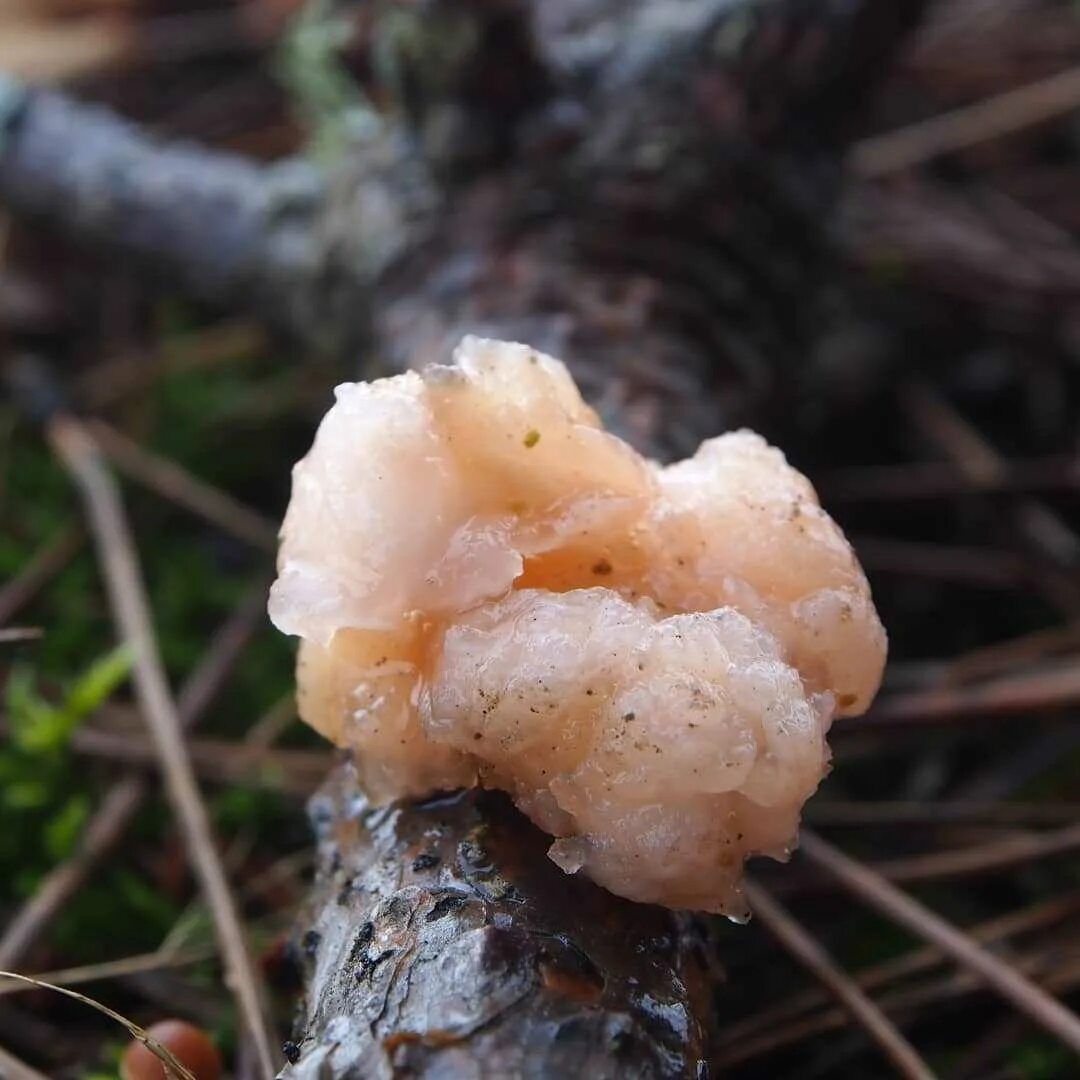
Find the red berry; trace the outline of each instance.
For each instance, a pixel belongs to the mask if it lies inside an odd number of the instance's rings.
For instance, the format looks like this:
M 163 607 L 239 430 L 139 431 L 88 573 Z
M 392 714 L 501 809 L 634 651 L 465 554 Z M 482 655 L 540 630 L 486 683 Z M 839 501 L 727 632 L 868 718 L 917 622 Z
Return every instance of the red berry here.
M 222 1058 L 216 1046 L 202 1029 L 182 1020 L 165 1020 L 148 1029 L 149 1035 L 168 1050 L 199 1080 L 220 1080 L 222 1072 Z M 146 1046 L 134 1040 L 124 1053 L 121 1063 L 121 1080 L 169 1080 L 164 1065 Z

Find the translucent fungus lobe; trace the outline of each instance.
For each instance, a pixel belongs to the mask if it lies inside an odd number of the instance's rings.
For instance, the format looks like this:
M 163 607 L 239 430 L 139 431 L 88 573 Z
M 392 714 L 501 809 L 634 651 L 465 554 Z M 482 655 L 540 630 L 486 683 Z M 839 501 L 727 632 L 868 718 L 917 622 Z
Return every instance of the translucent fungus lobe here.
M 632 899 L 740 915 L 743 860 L 754 853 L 784 858 L 796 842 L 800 810 L 828 768 L 825 734 L 833 717 L 865 711 L 879 685 L 886 641 L 860 567 L 839 529 L 819 506 L 812 485 L 756 434 L 738 431 L 708 441 L 687 461 L 660 468 L 602 429 L 560 362 L 521 345 L 467 338 L 452 363 L 369 383 L 341 385 L 307 457 L 297 465 L 269 610 L 279 628 L 301 637 L 298 682 L 302 717 L 334 742 L 354 750 L 363 783 L 377 802 L 476 783 L 505 790 L 536 823 L 555 837 L 550 856 L 567 872 L 583 872 L 612 891 Z

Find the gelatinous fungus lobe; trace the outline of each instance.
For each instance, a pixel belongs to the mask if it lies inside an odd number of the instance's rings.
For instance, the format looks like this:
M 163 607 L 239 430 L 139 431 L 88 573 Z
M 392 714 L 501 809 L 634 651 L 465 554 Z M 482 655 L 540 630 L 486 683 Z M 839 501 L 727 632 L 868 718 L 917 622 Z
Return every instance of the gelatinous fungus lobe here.
M 880 682 L 887 643 L 860 566 L 838 527 L 820 507 L 811 484 L 758 436 L 743 430 L 709 440 L 688 460 L 661 468 L 603 429 L 560 362 L 523 345 L 466 338 L 449 364 L 374 382 L 340 385 L 308 455 L 296 466 L 269 611 L 280 630 L 301 636 L 297 685 L 303 718 L 332 741 L 354 750 L 363 784 L 377 802 L 476 783 L 505 790 L 538 825 L 555 837 L 550 857 L 567 872 L 583 872 L 615 893 L 637 900 L 743 916 L 740 878 L 748 855 L 786 857 L 796 841 L 800 811 L 828 768 L 827 730 L 833 718 L 864 712 Z

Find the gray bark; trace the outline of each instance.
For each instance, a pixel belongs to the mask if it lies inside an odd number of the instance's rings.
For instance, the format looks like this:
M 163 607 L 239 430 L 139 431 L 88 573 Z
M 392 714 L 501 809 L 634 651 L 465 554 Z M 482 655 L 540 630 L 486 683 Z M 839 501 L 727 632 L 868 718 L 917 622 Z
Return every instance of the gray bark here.
M 320 843 L 320 873 L 301 945 L 309 975 L 305 1019 L 290 1054 L 299 1060 L 282 1075 L 298 1080 L 332 1077 L 693 1077 L 706 1075 L 711 954 L 700 923 L 659 908 L 619 900 L 585 880 L 564 875 L 544 855 L 550 842 L 497 793 L 466 792 L 418 806 L 372 809 L 358 791 L 352 766 L 342 765 L 311 807 Z

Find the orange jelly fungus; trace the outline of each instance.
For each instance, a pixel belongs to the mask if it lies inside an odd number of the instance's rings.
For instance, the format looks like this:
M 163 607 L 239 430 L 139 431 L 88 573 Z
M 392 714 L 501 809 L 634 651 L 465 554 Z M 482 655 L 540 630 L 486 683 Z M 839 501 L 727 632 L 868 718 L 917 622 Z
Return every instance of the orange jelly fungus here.
M 466 338 L 451 363 L 372 382 L 340 385 L 308 455 L 296 467 L 269 611 L 279 629 L 302 638 L 297 669 L 301 715 L 332 742 L 355 751 L 361 781 L 377 803 L 475 783 L 504 790 L 554 840 L 549 856 L 568 873 L 581 872 L 615 893 L 639 901 L 746 916 L 740 886 L 744 860 L 755 853 L 785 859 L 795 845 L 801 808 L 828 769 L 827 731 L 833 718 L 864 712 L 879 686 L 887 645 L 863 572 L 839 528 L 821 508 L 811 484 L 758 435 L 743 430 L 707 440 L 689 460 L 660 467 L 602 428 L 561 362 L 520 344 Z

